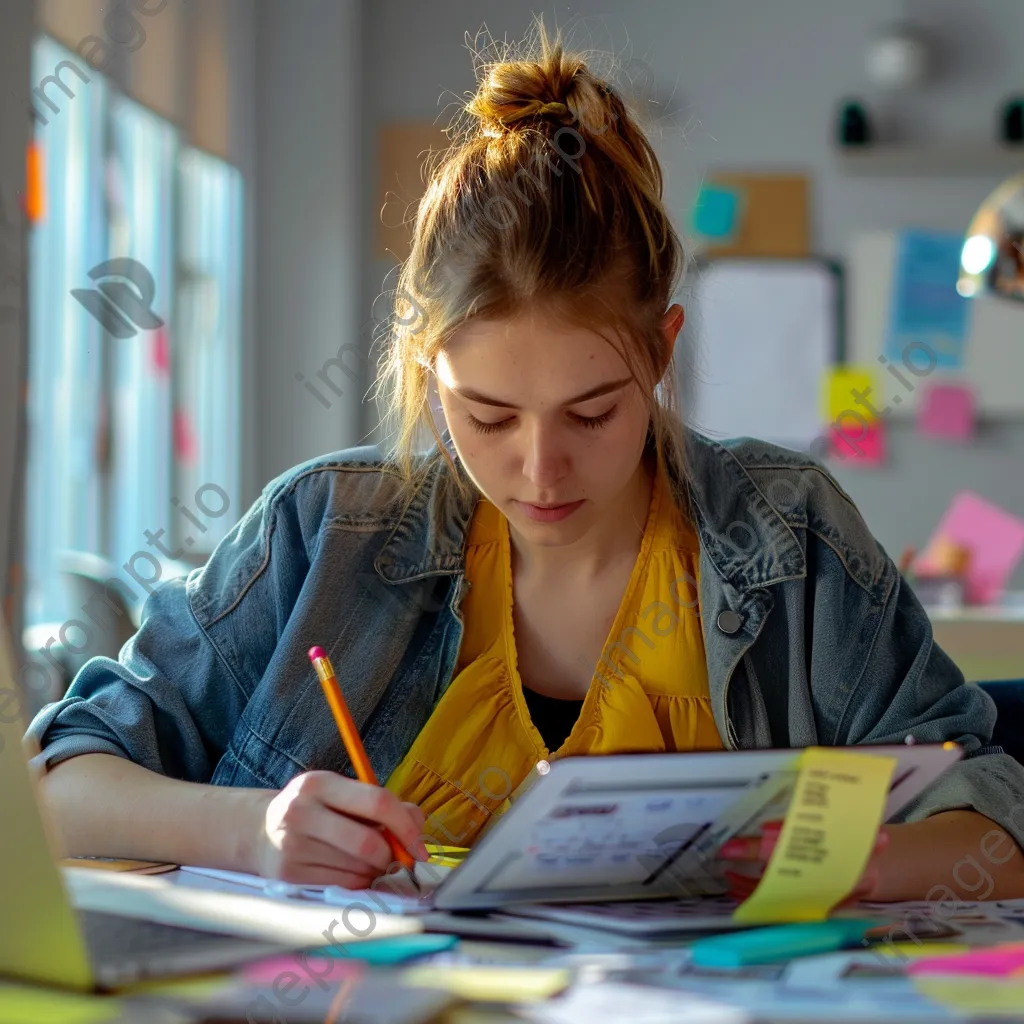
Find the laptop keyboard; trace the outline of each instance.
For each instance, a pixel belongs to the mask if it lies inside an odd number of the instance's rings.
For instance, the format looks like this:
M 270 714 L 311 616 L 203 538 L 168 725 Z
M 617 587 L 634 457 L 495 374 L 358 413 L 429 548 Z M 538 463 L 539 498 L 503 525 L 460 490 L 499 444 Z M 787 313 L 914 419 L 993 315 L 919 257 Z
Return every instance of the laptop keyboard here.
M 281 951 L 281 946 L 222 933 L 215 933 L 88 910 L 79 910 L 77 914 L 93 968 L 100 979 L 112 983 L 123 983 L 146 977 L 177 974 L 191 967 L 233 965 Z

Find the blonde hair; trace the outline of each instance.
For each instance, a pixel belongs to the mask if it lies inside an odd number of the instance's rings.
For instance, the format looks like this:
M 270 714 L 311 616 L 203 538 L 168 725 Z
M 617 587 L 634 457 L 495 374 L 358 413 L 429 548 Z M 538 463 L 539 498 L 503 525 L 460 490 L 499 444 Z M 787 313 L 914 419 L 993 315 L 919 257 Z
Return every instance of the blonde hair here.
M 667 352 L 661 322 L 682 272 L 684 253 L 664 206 L 662 171 L 652 146 L 613 87 L 590 71 L 583 58 L 566 52 L 560 36 L 551 40 L 538 20 L 537 55 L 480 64 L 477 91 L 463 110 L 465 127 L 433 169 L 417 210 L 411 252 L 401 269 L 378 389 L 387 392 L 388 433 L 396 436 L 390 455 L 404 480 L 414 486 L 420 464 L 414 447 L 421 427 L 427 426 L 456 481 L 461 479 L 436 427 L 429 400 L 430 376 L 437 356 L 459 327 L 471 319 L 509 317 L 527 308 L 540 309 L 569 323 L 596 330 L 619 352 L 648 402 L 652 418 L 648 438 L 680 509 L 686 510 L 685 430 L 678 412 L 675 362 Z

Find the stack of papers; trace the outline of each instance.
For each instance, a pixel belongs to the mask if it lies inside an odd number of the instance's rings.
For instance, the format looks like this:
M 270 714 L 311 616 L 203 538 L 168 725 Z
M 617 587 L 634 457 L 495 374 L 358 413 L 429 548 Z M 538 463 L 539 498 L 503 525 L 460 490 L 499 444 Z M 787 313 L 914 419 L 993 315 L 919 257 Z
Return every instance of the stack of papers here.
M 374 914 L 415 915 L 429 911 L 431 904 L 430 896 L 436 885 L 436 880 L 446 874 L 452 868 L 432 865 L 427 870 L 434 876 L 433 882 L 418 863 L 417 878 L 424 891 L 418 896 L 403 871 L 377 883 L 372 889 L 352 890 L 330 885 L 311 885 L 288 883 L 251 874 L 196 866 L 182 866 L 182 871 L 243 887 L 258 890 L 267 896 L 275 898 L 310 900 L 341 907 L 368 907 Z

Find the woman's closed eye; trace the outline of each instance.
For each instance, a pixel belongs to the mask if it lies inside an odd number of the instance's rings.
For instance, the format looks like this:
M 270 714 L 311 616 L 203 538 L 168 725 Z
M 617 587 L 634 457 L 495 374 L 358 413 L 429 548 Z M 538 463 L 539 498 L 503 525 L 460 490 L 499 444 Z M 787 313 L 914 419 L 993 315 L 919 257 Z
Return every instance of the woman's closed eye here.
M 577 424 L 588 429 L 598 429 L 608 423 L 614 416 L 619 407 L 615 406 L 598 416 L 586 417 L 570 413 L 570 419 Z M 471 426 L 481 433 L 488 434 L 508 429 L 516 418 L 512 417 L 494 423 L 490 423 L 479 420 L 471 414 L 467 413 L 467 419 Z

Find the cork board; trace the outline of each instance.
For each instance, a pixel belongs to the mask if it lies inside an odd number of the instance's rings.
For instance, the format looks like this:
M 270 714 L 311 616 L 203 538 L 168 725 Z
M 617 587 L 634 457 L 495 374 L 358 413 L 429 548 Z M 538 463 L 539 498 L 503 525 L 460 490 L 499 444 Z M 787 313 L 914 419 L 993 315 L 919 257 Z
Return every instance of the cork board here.
M 804 174 L 755 174 L 715 171 L 707 175 L 708 183 L 727 186 L 741 192 L 743 215 L 735 237 L 727 244 L 708 242 L 702 249 L 709 256 L 804 257 L 810 255 L 809 234 L 809 178 Z
M 425 162 L 432 152 L 443 152 L 450 146 L 449 138 L 440 127 L 430 123 L 415 122 L 386 124 L 379 130 L 376 183 L 375 254 L 379 258 L 392 257 L 402 262 L 409 254 L 416 207 L 425 190 Z

